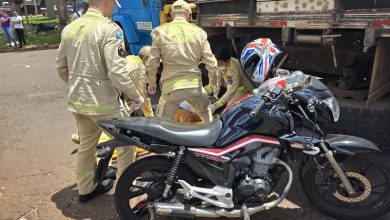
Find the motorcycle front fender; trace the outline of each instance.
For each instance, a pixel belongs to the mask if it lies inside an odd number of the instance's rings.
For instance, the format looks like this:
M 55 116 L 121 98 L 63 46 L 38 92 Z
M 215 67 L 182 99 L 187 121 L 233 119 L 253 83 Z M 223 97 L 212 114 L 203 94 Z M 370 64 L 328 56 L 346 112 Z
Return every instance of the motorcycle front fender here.
M 337 159 L 341 159 L 351 156 L 359 154 L 372 153 L 383 153 L 383 150 L 370 141 L 365 139 L 353 136 L 337 134 L 328 134 L 324 139 L 327 145 L 330 150 L 335 150 L 336 152 L 335 156 L 337 157 L 342 156 Z M 300 180 L 302 181 L 305 174 L 308 169 L 312 166 L 316 166 L 316 163 L 314 163 L 310 160 L 310 156 L 304 154 L 301 162 L 299 168 L 299 172 Z
M 325 138 L 325 142 L 329 144 L 327 145 L 332 149 L 336 150 L 337 153 L 351 155 L 361 154 L 368 153 L 381 153 L 384 151 L 370 141 L 365 139 L 353 136 L 337 134 L 328 134 Z

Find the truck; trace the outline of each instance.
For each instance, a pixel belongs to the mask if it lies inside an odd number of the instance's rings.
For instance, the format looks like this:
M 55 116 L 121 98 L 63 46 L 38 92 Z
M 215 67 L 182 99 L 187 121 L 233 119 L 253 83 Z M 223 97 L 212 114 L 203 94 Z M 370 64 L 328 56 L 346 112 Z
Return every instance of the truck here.
M 390 0 L 194 0 L 193 15 L 193 22 L 204 29 L 207 33 L 213 51 L 219 47 L 229 47 L 238 58 L 242 49 L 251 40 L 262 37 L 270 38 L 275 44 L 279 45 L 286 55 L 282 67 L 286 69 L 301 70 L 308 74 L 314 75 L 322 79 L 335 94 L 341 105 L 341 117 L 339 123 L 326 129 L 330 132 L 341 132 L 366 138 L 390 149 L 390 94 Z M 115 8 L 113 14 L 113 20 L 124 29 L 126 41 L 126 46 L 130 52 L 136 54 L 142 46 L 151 44 L 150 32 L 155 27 L 170 20 L 169 9 L 173 1 L 153 0 L 140 0 L 128 2 L 120 0 L 121 8 Z
M 2 9 L 8 13 L 11 13 L 12 12 L 12 8 L 10 4 L 8 3 L 10 2 L 2 2 L 1 6 L 0 7 Z

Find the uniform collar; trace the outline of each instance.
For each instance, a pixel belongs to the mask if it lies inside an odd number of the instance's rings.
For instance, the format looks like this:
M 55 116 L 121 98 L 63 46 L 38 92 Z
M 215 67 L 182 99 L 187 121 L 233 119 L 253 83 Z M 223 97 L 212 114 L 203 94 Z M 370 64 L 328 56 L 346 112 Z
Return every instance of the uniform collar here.
M 86 13 L 87 14 L 91 13 L 96 14 L 102 17 L 104 17 L 104 15 L 98 10 L 93 8 L 89 8 Z
M 173 21 L 183 21 L 188 22 L 185 18 L 178 16 L 174 18 Z

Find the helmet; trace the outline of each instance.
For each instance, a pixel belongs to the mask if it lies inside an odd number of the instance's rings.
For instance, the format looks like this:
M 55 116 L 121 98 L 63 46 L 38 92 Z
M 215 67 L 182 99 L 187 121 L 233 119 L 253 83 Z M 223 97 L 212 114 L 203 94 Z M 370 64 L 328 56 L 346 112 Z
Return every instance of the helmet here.
M 145 46 L 141 48 L 138 55 L 141 56 L 149 56 L 151 47 L 149 46 Z
M 247 44 L 241 53 L 240 62 L 244 70 L 252 77 L 252 81 L 259 84 L 263 82 L 266 78 L 269 73 L 273 63 L 275 59 L 278 55 L 282 53 L 276 45 L 272 43 L 272 41 L 268 38 L 259 38 Z
M 190 4 L 188 3 L 183 0 L 178 0 L 174 2 L 171 7 L 172 7 L 171 12 L 172 13 L 184 13 L 182 12 L 192 13 Z

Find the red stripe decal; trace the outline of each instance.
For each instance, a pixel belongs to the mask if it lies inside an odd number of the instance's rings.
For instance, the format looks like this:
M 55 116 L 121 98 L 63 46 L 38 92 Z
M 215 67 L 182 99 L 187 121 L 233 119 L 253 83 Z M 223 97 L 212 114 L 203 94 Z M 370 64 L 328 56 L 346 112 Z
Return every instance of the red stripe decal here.
M 221 21 L 213 21 L 215 22 L 211 22 L 211 25 L 214 27 L 223 27 L 223 22 Z
M 280 145 L 280 144 L 277 138 L 263 136 L 257 135 L 252 135 L 250 136 L 232 144 L 225 148 L 221 149 L 198 148 L 189 148 L 190 151 L 201 153 L 213 156 L 222 156 L 228 153 L 239 149 L 251 143 L 258 142 L 264 143 L 275 144 Z
M 222 114 L 226 112 L 228 109 L 237 104 L 243 100 L 253 96 L 253 94 L 251 93 L 249 93 L 247 94 L 243 96 L 242 96 L 232 103 L 226 106 L 227 107 L 223 110 Z
M 386 28 L 390 28 L 390 19 L 381 19 L 377 20 L 372 20 L 372 24 L 371 24 L 374 29 Z
M 287 21 L 271 21 L 271 27 L 287 27 Z

